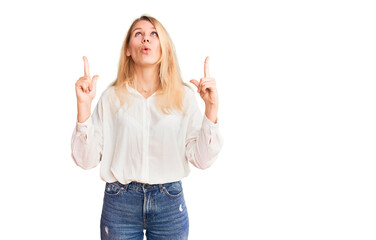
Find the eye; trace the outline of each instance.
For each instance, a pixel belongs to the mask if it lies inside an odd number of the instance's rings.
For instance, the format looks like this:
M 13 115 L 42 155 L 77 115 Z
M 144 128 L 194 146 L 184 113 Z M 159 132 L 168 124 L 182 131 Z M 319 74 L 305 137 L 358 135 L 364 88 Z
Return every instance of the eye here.
M 150 34 L 153 36 L 158 36 L 158 33 L 154 31 Z
M 136 32 L 135 34 L 136 38 L 137 36 L 141 36 L 141 32 Z

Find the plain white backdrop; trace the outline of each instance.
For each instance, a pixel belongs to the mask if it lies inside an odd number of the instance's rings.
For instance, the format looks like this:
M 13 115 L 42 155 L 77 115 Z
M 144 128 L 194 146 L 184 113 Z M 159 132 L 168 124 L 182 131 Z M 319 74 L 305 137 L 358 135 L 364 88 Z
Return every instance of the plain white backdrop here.
M 376 9 L 372 1 L 291 1 L 171 1 L 10 1 L 0 3 L 0 20 L 1 28 L 0 49 L 1 89 L 0 100 L 1 171 L 0 175 L 1 193 L 0 216 L 2 224 L 1 239 L 99 239 L 99 225 L 105 183 L 99 178 L 99 167 L 86 171 L 76 166 L 71 157 L 70 141 L 76 119 L 76 100 L 74 84 L 84 72 L 83 55 L 89 58 L 91 74 L 99 74 L 97 94 L 92 106 L 94 108 L 101 93 L 116 77 L 121 46 L 131 22 L 142 14 L 149 14 L 160 20 L 169 33 L 175 45 L 184 81 L 203 78 L 203 64 L 206 56 L 210 56 L 210 74 L 216 79 L 219 96 L 219 124 L 225 142 L 218 159 L 212 167 L 204 171 L 192 168 L 191 176 L 182 179 L 190 220 L 190 239 L 314 240 L 319 239 L 376 239 L 376 110 Z M 197 93 L 200 108 L 204 111 L 204 103 Z

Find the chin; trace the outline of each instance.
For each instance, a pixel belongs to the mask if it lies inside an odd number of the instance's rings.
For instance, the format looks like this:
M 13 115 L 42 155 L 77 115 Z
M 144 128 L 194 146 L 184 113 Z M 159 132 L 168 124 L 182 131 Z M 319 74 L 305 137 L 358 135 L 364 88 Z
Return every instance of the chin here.
M 152 66 L 157 64 L 159 62 L 157 61 L 143 61 L 139 62 L 139 65 L 144 66 Z

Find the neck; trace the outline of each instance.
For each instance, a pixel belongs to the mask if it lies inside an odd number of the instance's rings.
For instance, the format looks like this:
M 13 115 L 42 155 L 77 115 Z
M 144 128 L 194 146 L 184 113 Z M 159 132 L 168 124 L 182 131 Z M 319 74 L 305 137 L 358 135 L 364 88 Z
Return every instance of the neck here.
M 146 67 L 135 66 L 135 75 L 137 83 L 136 83 L 139 89 L 140 90 L 149 91 L 153 91 L 157 89 L 159 85 L 160 81 L 159 74 L 159 68 L 158 66 L 154 66 Z

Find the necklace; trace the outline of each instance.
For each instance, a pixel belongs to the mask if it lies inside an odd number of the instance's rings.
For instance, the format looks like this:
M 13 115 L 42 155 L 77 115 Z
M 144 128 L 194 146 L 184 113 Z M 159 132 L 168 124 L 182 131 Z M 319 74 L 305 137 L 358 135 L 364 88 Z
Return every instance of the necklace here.
M 142 87 L 142 92 L 143 92 L 147 93 L 151 91 L 151 88 L 150 90 L 146 90 L 143 88 Z
M 142 92 L 144 93 L 148 93 L 152 91 L 153 89 L 153 88 L 148 89 L 150 90 L 145 90 L 141 85 L 140 87 Z M 156 88 L 155 89 L 158 89 L 159 85 L 159 83 Z

